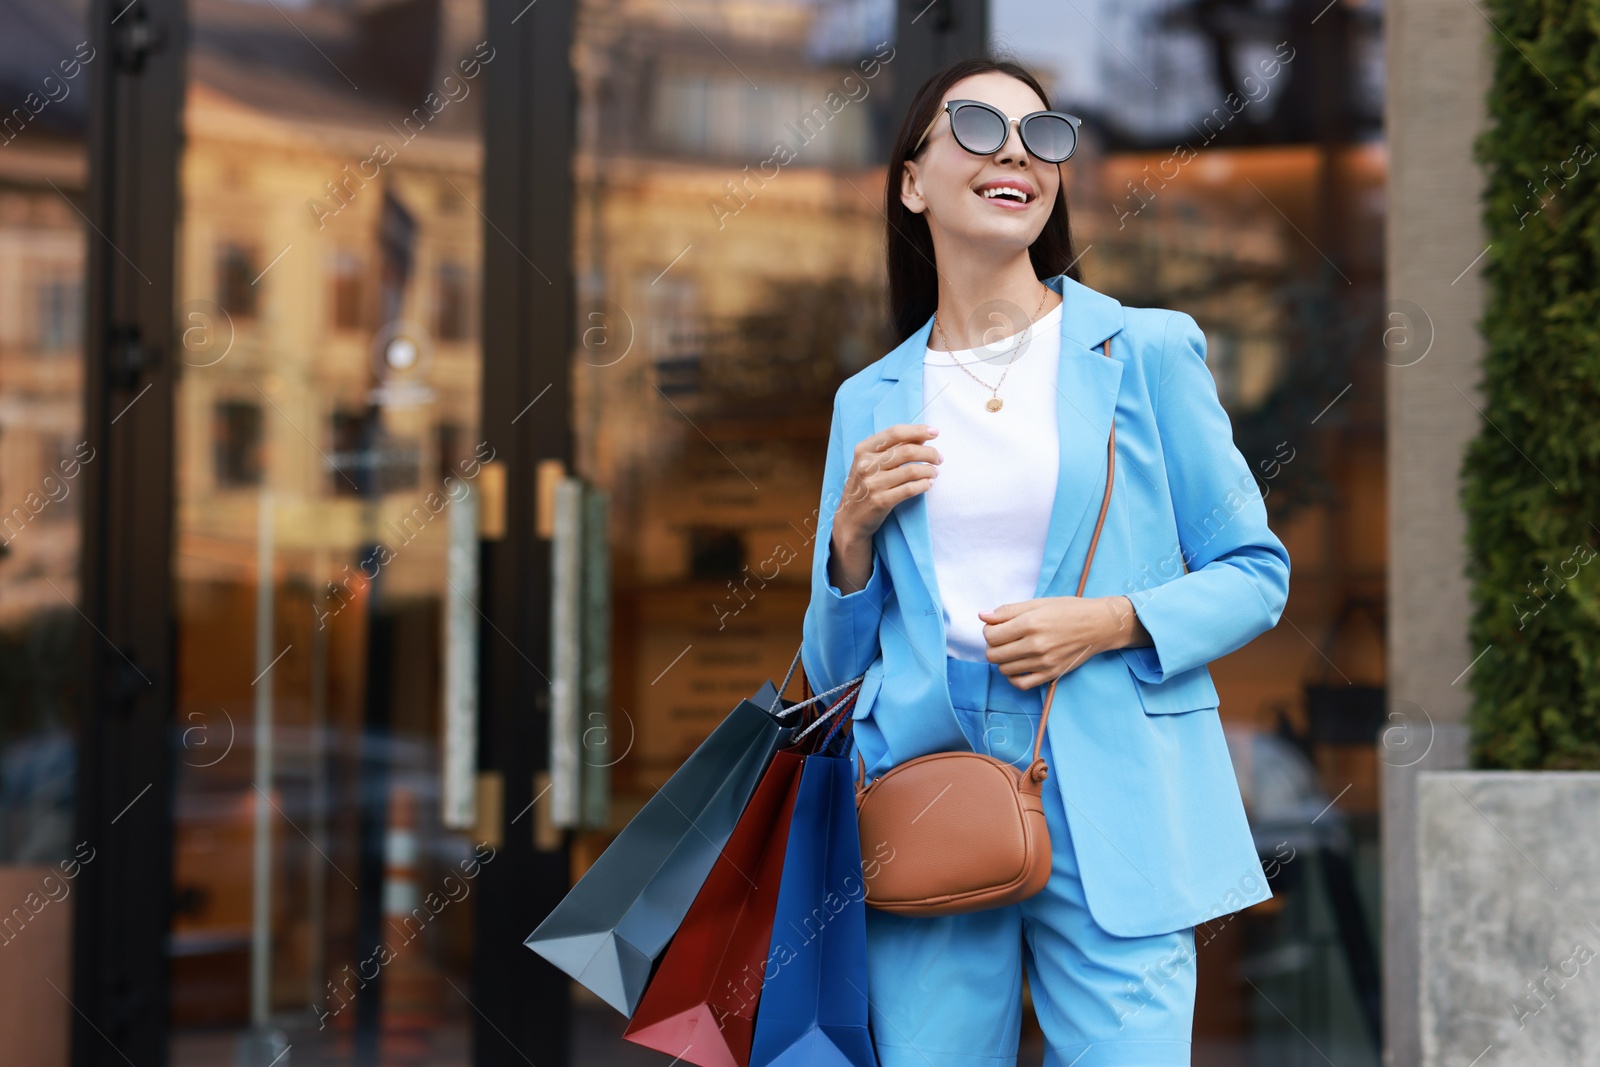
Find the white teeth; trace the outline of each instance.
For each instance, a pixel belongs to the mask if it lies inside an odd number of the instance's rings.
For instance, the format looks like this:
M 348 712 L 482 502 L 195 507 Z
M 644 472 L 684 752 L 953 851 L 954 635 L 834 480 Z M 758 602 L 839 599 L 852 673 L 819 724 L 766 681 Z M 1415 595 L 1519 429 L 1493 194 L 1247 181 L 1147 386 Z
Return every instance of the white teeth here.
M 988 199 L 1005 196 L 1023 203 L 1027 203 L 1027 196 L 1019 190 L 1008 187 L 994 187 L 982 191 L 981 195 Z

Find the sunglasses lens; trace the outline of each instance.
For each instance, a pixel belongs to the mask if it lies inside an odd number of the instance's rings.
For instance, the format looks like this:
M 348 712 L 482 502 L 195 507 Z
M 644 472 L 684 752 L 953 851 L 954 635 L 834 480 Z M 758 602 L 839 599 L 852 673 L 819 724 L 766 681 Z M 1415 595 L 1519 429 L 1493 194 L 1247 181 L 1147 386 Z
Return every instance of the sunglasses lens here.
M 996 152 L 1003 143 L 1007 133 L 1007 123 L 993 112 L 981 107 L 962 105 L 954 110 L 951 117 L 952 131 L 958 142 L 969 151 L 981 155 Z
M 1022 125 L 1022 135 L 1028 150 L 1043 160 L 1053 163 L 1063 162 L 1071 156 L 1076 146 L 1077 134 L 1072 124 L 1062 117 L 1047 114 L 1032 117 Z

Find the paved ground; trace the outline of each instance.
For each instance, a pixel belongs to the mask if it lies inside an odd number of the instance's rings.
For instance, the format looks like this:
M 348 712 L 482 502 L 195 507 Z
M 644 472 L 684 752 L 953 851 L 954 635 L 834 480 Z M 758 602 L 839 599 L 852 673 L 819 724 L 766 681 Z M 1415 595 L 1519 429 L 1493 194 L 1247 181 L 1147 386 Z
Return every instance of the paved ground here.
M 574 1007 L 573 1056 L 570 1067 L 669 1067 L 673 1058 L 623 1040 L 621 1036 L 627 1020 L 608 1006 L 592 1000 Z M 468 1036 L 463 1026 L 439 1026 L 413 1042 L 391 1042 L 382 1067 L 469 1067 Z M 179 1033 L 173 1040 L 171 1067 L 237 1067 L 238 1034 L 230 1030 Z M 347 1043 L 323 1040 L 327 1035 L 291 1034 L 291 1049 L 275 1067 L 347 1067 L 353 1061 Z M 1300 1062 L 1289 1048 L 1264 1059 L 1242 1047 L 1209 1045 L 1195 1047 L 1192 1067 L 1251 1067 L 1269 1063 L 1279 1067 Z M 1042 1067 L 1044 1045 L 1028 1019 L 1019 1053 L 1018 1067 Z M 532 1067 L 555 1067 L 543 1048 L 524 1049 Z

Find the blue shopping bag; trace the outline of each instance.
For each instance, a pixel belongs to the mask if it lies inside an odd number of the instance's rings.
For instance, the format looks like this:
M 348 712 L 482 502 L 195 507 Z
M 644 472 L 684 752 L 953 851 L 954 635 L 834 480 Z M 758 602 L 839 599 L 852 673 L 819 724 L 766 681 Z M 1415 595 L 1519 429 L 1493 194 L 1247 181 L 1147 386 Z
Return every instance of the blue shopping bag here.
M 804 1065 L 810 1067 L 878 1067 L 868 1028 L 865 886 L 856 817 L 854 773 L 848 758 L 848 730 L 837 729 L 848 721 L 843 712 L 815 753 L 806 756 L 790 827 L 763 987 L 758 1005 L 749 1067 Z

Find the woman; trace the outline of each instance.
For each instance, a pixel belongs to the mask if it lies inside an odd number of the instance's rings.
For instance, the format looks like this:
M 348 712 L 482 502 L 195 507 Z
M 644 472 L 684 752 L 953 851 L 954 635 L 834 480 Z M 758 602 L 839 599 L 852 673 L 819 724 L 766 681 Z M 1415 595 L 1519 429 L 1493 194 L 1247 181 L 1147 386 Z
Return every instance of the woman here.
M 1015 1063 L 1025 971 L 1052 1065 L 1188 1065 L 1195 989 L 1195 925 L 1270 897 L 1245 816 L 1206 664 L 1275 625 L 1286 602 L 1289 563 L 1205 366 L 1206 339 L 1188 313 L 1124 306 L 1078 281 L 1059 162 L 1077 141 L 1071 116 L 1017 120 L 1050 107 L 1040 83 L 1015 63 L 969 59 L 940 72 L 920 90 L 896 140 L 887 199 L 889 293 L 901 344 L 842 384 L 835 399 L 802 654 L 816 692 L 863 676 L 851 733 L 869 778 L 925 753 L 968 748 L 1027 766 L 1049 680 L 1059 677 L 1042 753 L 1052 768 L 1043 788 L 1054 861 L 1046 889 L 1012 906 L 930 918 L 867 910 L 871 1033 L 884 1067 L 965 1067 Z M 1112 416 L 1116 426 L 1113 492 L 1101 523 Z M 1097 525 L 1101 528 L 1082 598 L 1074 594 Z

